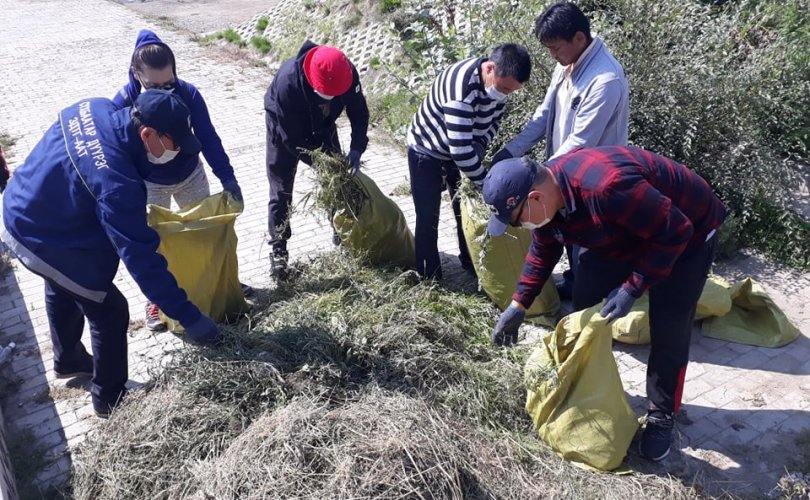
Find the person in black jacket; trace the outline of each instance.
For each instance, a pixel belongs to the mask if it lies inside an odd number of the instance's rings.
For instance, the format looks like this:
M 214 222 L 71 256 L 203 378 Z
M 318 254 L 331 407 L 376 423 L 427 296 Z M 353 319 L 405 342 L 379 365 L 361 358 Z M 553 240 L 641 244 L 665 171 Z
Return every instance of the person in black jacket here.
M 271 269 L 273 276 L 280 280 L 287 279 L 287 240 L 292 236 L 288 218 L 298 160 L 311 164 L 310 156 L 299 149 L 314 150 L 318 148 L 336 153 L 341 151 L 335 122 L 344 109 L 351 123 L 351 142 L 348 155 L 353 174 L 359 170 L 361 156 L 369 143 L 367 136 L 369 113 L 356 68 L 339 49 L 306 41 L 296 56 L 282 63 L 264 97 L 266 116 L 266 165 L 270 191 L 268 223 L 270 242 L 272 246 Z M 340 241 L 333 237 L 336 244 Z

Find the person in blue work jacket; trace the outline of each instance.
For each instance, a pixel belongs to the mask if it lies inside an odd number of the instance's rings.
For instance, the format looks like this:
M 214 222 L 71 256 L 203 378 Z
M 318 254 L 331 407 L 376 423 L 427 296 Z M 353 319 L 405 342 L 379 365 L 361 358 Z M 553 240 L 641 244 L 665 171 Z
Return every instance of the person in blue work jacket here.
M 191 124 L 194 134 L 202 145 L 201 152 L 226 191 L 230 192 L 236 200 L 242 201 L 242 194 L 229 158 L 211 121 L 205 101 L 195 86 L 177 77 L 175 57 L 171 49 L 154 32 L 144 29 L 138 33 L 129 71 L 129 82 L 112 98 L 115 105 L 121 108 L 131 105 L 144 89 L 161 89 L 173 92 L 179 96 L 191 112 Z M 170 168 L 153 169 L 145 183 L 147 190 L 147 203 L 170 208 L 172 197 L 180 207 L 199 201 L 210 195 L 209 183 L 199 155 L 199 151 L 173 153 L 159 161 Z M 159 308 L 149 301 L 146 306 L 146 326 L 153 331 L 165 330 L 165 325 L 159 318 Z M 144 160 L 156 164 L 156 158 L 148 157 Z M 250 292 L 250 288 L 243 285 L 243 291 Z
M 58 118 L 11 178 L 2 199 L 2 240 L 27 268 L 45 279 L 45 300 L 54 354 L 53 368 L 58 379 L 92 374 L 91 396 L 96 415 L 106 417 L 126 392 L 128 303 L 113 282 L 120 259 L 146 296 L 185 327 L 188 342 L 212 346 L 222 341 L 218 326 L 190 302 L 167 268 L 167 262 L 157 251 L 160 242 L 157 233 L 148 226 L 144 208 L 147 196 L 144 181 L 156 169 L 173 168 L 165 165 L 150 166 L 147 156 L 161 160 L 179 154 L 194 155 L 200 150 L 200 144 L 191 131 L 189 111 L 178 95 L 162 90 L 148 90 L 137 97 L 132 107 L 118 109 L 109 99 L 97 98 L 85 99 L 61 111 Z M 88 353 L 81 341 L 85 318 L 89 323 L 93 356 Z
M 335 153 L 342 151 L 337 135 L 336 120 L 345 110 L 351 124 L 351 143 L 347 154 L 353 175 L 359 170 L 361 156 L 367 148 L 369 113 L 357 70 L 342 51 L 334 47 L 320 46 L 306 40 L 296 56 L 282 63 L 264 97 L 266 125 L 266 165 L 269 184 L 268 225 L 270 243 L 272 247 L 271 262 L 271 273 L 277 280 L 285 280 L 288 275 L 288 258 L 287 245 L 291 232 L 288 218 L 298 160 L 311 164 L 311 158 L 300 149 L 311 150 L 320 149 Z M 337 234 L 333 234 L 333 243 L 340 244 Z

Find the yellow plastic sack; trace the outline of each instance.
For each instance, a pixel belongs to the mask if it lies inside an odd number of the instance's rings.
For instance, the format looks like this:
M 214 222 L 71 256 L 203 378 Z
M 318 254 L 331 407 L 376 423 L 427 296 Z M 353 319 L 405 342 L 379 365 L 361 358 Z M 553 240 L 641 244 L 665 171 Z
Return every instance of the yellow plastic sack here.
M 703 324 L 702 333 L 708 337 L 740 343 L 764 347 L 781 347 L 796 339 L 800 333 L 781 310 L 766 293 L 762 286 L 748 278 L 732 286 L 730 295 L 733 306 L 729 312 L 723 316 L 707 319 Z
M 611 470 L 620 466 L 637 429 L 638 422 L 626 398 L 611 348 L 612 341 L 607 320 L 599 315 L 600 305 L 568 315 L 558 323 L 555 332 L 545 337 L 527 361 L 524 373 L 527 390 L 526 408 L 540 436 L 561 457 L 578 465 L 603 470 Z
M 333 225 L 343 244 L 355 257 L 367 259 L 369 263 L 382 266 L 396 266 L 406 268 L 415 268 L 415 244 L 413 235 L 402 212 L 395 202 L 383 194 L 374 181 L 362 172 L 358 172 L 353 178 L 366 194 L 366 199 L 358 215 L 339 210 L 333 217 Z
M 609 325 L 613 339 L 620 342 L 630 344 L 649 344 L 651 340 L 649 320 L 649 293 L 645 293 L 636 300 L 630 312 L 624 317 L 618 319 Z
M 720 276 L 710 275 L 707 280 L 698 302 L 697 306 L 695 319 L 699 320 L 714 316 L 722 316 L 728 313 L 732 307 L 732 303 L 730 291 L 731 285 Z
M 636 301 L 628 315 L 613 322 L 611 326 L 613 338 L 619 342 L 631 344 L 650 344 L 649 309 L 649 297 L 646 293 Z M 710 275 L 707 280 L 697 304 L 696 320 L 714 316 L 723 316 L 731 310 L 731 298 L 729 290 L 730 286 L 727 282 L 718 276 Z
M 510 227 L 504 235 L 493 239 L 486 235 L 489 212 L 481 203 L 469 197 L 461 196 L 461 203 L 463 232 L 481 288 L 502 311 L 508 307 L 521 275 L 525 259 L 532 241 L 531 233 L 524 229 Z M 554 283 L 549 279 L 527 312 L 527 317 L 554 316 L 559 312 L 560 302 Z
M 158 250 L 168 261 L 168 268 L 179 284 L 186 292 L 191 302 L 215 321 L 221 321 L 248 309 L 238 278 L 237 237 L 234 228 L 235 221 L 243 209 L 243 203 L 235 201 L 228 192 L 211 196 L 200 201 L 183 207 L 177 212 L 155 205 L 148 205 L 148 223 L 160 234 L 161 243 Z M 182 331 L 182 325 L 161 313 L 161 317 L 172 331 Z

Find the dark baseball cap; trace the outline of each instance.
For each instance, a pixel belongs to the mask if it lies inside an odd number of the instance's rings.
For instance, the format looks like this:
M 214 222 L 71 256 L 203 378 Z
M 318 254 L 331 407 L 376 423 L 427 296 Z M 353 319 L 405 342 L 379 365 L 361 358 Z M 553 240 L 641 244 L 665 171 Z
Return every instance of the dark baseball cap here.
M 538 166 L 536 162 L 526 157 L 521 158 L 512 158 L 498 162 L 490 170 L 484 181 L 483 194 L 484 200 L 492 212 L 487 229 L 488 233 L 492 236 L 500 236 L 505 232 L 510 223 L 512 211 L 524 201 L 530 192 L 536 178 Z
M 155 129 L 161 134 L 168 134 L 179 148 L 183 154 L 197 155 L 201 149 L 201 144 L 192 132 L 190 115 L 190 111 L 179 96 L 171 91 L 154 89 L 143 91 L 134 102 L 134 116 L 138 117 L 142 124 Z

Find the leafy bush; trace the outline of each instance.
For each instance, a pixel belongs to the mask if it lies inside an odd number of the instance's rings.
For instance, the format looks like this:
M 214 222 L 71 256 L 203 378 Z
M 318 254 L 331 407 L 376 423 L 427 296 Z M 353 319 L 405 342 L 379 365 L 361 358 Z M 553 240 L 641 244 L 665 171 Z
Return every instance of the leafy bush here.
M 806 23 L 806 0 L 745 0 L 724 5 L 713 5 L 693 0 L 666 0 L 652 3 L 635 0 L 585 0 L 578 3 L 592 20 L 592 30 L 604 39 L 627 73 L 631 94 L 630 143 L 670 157 L 696 170 L 707 179 L 729 208 L 737 226 L 725 234 L 740 241 L 727 241 L 727 248 L 749 243 L 778 259 L 803 268 L 810 266 L 810 223 L 788 206 L 801 177 L 798 166 L 810 163 L 810 55 L 810 23 Z M 532 78 L 522 90 L 511 95 L 502 129 L 489 151 L 493 153 L 520 131 L 543 98 L 554 64 L 532 33 L 534 19 L 545 8 L 546 2 L 532 1 L 509 4 L 498 2 L 473 7 L 446 0 L 426 10 L 422 4 L 407 2 L 391 16 L 409 63 L 404 69 L 411 92 L 424 95 L 437 72 L 453 62 L 472 55 L 485 55 L 495 45 L 509 41 L 527 45 L 534 58 Z M 387 109 L 385 127 L 403 138 L 410 116 L 397 123 L 394 118 L 404 114 L 405 104 L 399 103 L 400 112 Z
M 245 47 L 247 44 L 233 28 L 229 28 L 226 30 L 214 33 L 206 36 L 201 39 L 201 43 L 205 45 L 213 42 L 217 40 L 223 40 L 236 45 L 239 47 Z
M 258 19 L 255 27 L 258 34 L 263 34 L 267 27 L 269 23 L 269 21 L 267 17 L 262 16 Z
M 265 54 L 269 52 L 271 48 L 270 42 L 264 37 L 259 36 L 255 36 L 251 39 L 251 43 L 260 53 Z

